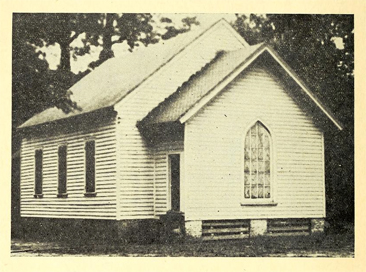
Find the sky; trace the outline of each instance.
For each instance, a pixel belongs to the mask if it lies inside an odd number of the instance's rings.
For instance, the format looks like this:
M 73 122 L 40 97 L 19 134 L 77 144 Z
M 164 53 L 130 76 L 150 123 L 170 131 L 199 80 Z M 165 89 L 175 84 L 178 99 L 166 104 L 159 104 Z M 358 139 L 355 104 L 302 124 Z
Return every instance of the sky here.
M 200 26 L 192 26 L 192 31 L 198 31 L 207 27 L 222 18 L 225 18 L 228 22 L 232 22 L 236 18 L 234 14 L 206 14 L 202 13 L 194 14 L 182 13 L 177 14 L 153 14 L 155 21 L 158 22 L 161 17 L 167 17 L 173 20 L 177 25 L 181 24 L 181 19 L 188 17 L 192 17 L 196 16 L 198 21 L 200 22 Z M 77 59 L 71 61 L 71 70 L 75 73 L 81 72 L 86 70 L 89 63 L 98 59 L 99 54 L 101 50 L 101 47 L 91 46 L 91 53 L 81 57 L 77 57 Z M 46 59 L 49 64 L 51 70 L 56 70 L 60 60 L 60 49 L 58 44 L 52 46 L 44 47 L 40 49 L 42 52 L 46 53 Z M 114 45 L 113 48 L 115 55 L 115 57 L 119 57 L 129 53 L 128 49 L 128 45 L 124 42 L 124 43 Z M 74 41 L 70 46 L 82 46 L 82 39 L 85 35 L 80 35 L 79 38 Z M 134 49 L 137 50 L 143 50 L 143 47 Z M 155 27 L 159 28 L 158 23 Z

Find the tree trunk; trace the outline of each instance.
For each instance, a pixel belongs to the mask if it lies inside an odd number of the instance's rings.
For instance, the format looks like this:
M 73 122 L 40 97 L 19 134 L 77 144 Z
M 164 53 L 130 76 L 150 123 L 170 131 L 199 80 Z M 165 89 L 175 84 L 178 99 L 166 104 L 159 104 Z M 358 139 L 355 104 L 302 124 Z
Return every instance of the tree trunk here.
M 114 20 L 114 14 L 107 14 L 106 17 L 106 24 L 104 28 L 103 39 L 103 48 L 99 56 L 99 60 L 102 62 L 106 61 L 106 60 L 114 57 L 114 53 L 112 49 L 112 45 L 113 45 L 112 41 L 112 37 L 114 32 L 114 28 L 113 24 Z
M 62 43 L 60 44 L 61 50 L 60 66 L 60 70 L 65 71 L 71 71 L 70 54 L 70 45 L 66 43 Z

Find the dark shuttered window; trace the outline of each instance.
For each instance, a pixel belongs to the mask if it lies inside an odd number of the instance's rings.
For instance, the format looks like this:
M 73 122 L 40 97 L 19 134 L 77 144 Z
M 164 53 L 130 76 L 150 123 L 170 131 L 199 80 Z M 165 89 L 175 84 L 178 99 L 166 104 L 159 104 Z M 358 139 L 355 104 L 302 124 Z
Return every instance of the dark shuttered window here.
M 86 190 L 85 196 L 94 196 L 96 195 L 95 190 L 95 141 L 87 141 L 85 144 L 85 168 L 86 174 L 85 179 L 86 177 L 85 184 L 85 192 Z
M 34 196 L 37 197 L 42 197 L 42 180 L 43 178 L 42 173 L 43 155 L 43 151 L 40 149 L 39 149 L 35 151 L 35 185 Z
M 58 197 L 66 197 L 67 195 L 67 147 L 68 146 L 64 145 L 63 146 L 59 146 L 58 151 Z

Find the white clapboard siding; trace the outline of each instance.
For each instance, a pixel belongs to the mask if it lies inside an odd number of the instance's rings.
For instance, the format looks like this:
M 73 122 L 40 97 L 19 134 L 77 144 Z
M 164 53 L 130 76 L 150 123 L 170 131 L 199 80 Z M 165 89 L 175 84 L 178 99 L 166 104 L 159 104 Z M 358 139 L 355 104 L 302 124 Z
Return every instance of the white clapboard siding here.
M 166 210 L 166 193 L 162 192 L 163 175 L 161 167 L 155 172 L 155 166 L 165 163 L 163 158 L 158 155 L 154 156 L 154 149 L 147 146 L 136 126 L 137 121 L 142 120 L 149 112 L 166 98 L 174 92 L 195 73 L 201 70 L 209 61 L 213 59 L 217 52 L 221 50 L 234 50 L 244 47 L 243 43 L 230 31 L 225 23 L 221 22 L 214 27 L 202 35 L 197 40 L 186 47 L 175 56 L 171 61 L 161 68 L 152 76 L 144 82 L 124 99 L 114 107 L 118 113 L 117 137 L 118 183 L 118 219 L 141 218 L 153 218 L 158 214 Z M 144 199 L 148 205 L 142 209 L 139 207 L 133 210 L 121 209 L 131 203 L 130 197 L 132 193 L 140 193 L 135 197 Z M 145 170 L 143 175 L 134 168 L 126 166 L 135 166 Z M 149 168 L 152 164 L 154 168 Z M 157 182 L 157 192 L 155 181 Z
M 69 218 L 92 219 L 116 219 L 116 213 L 116 129 L 115 120 L 111 120 L 103 124 L 92 127 L 84 131 L 69 133 L 58 133 L 57 135 L 44 137 L 40 136 L 34 136 L 23 139 L 21 153 L 21 216 L 28 217 Z M 86 139 L 94 139 L 96 146 L 95 151 L 96 173 L 95 171 L 97 197 L 85 197 L 85 152 L 84 148 Z M 58 146 L 61 144 L 67 144 L 67 188 L 68 198 L 57 198 L 58 176 Z M 39 199 L 33 197 L 34 193 L 35 173 L 34 162 L 35 150 L 39 148 L 43 148 L 43 198 Z
M 325 217 L 324 199 L 323 136 L 321 131 L 313 124 L 312 120 L 285 91 L 275 78 L 263 68 L 257 67 L 241 75 L 231 83 L 215 98 L 186 123 L 185 130 L 185 179 L 187 191 L 187 197 L 185 217 L 189 220 L 273 218 Z M 270 130 L 273 142 L 274 184 L 276 206 L 245 206 L 241 205 L 243 185 L 243 143 L 247 130 L 257 120 L 262 121 Z

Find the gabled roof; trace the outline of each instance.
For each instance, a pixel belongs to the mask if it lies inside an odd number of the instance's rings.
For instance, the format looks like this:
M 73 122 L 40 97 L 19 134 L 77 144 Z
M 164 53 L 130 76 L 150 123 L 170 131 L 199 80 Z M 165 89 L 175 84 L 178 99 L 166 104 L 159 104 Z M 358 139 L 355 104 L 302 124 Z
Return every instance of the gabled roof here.
M 218 52 L 216 58 L 205 66 L 200 72 L 192 76 L 189 81 L 185 83 L 174 93 L 148 114 L 141 122 L 145 125 L 173 122 L 179 121 L 180 118 L 218 84 L 225 78 L 230 75 L 233 71 L 256 51 L 261 48 L 261 44 L 252 46 L 234 51 L 222 51 Z
M 147 79 L 151 77 L 156 72 L 197 39 L 220 22 L 229 25 L 223 18 L 206 29 L 199 31 L 192 31 L 155 45 L 151 45 L 146 48 L 127 54 L 122 57 L 108 60 L 91 72 L 70 88 L 71 93 L 71 100 L 76 103 L 81 110 L 76 110 L 67 114 L 55 107 L 46 110 L 34 116 L 21 125 L 19 128 L 23 128 L 64 119 L 105 108 L 113 106 L 120 101 Z M 248 45 L 243 40 L 244 46 Z
M 193 116 L 227 86 L 232 80 L 246 69 L 253 62 L 266 52 L 280 65 L 289 78 L 290 78 L 299 86 L 302 91 L 302 95 L 306 96 L 325 116 L 333 122 L 338 129 L 342 130 L 343 126 L 334 115 L 309 89 L 304 83 L 280 57 L 275 51 L 265 44 L 256 45 L 230 52 L 222 52 L 199 73 L 194 76 L 173 94 L 151 111 L 139 124 L 139 126 L 145 126 L 164 123 L 178 122 L 183 124 Z

